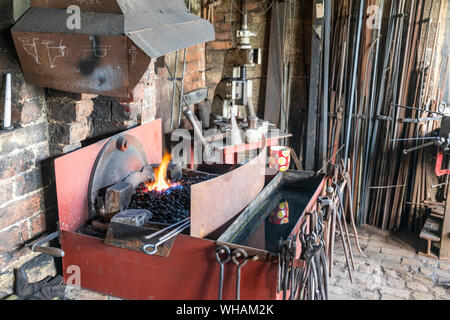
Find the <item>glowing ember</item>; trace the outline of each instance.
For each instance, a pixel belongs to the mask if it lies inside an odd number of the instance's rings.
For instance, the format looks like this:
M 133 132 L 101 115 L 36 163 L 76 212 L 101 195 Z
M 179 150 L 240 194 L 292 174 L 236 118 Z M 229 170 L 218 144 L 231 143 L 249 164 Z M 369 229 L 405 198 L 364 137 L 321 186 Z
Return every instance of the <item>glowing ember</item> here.
M 156 191 L 161 192 L 165 191 L 170 188 L 177 187 L 180 185 L 177 183 L 171 183 L 169 179 L 167 179 L 167 171 L 169 163 L 171 159 L 171 157 L 170 153 L 166 152 L 159 167 L 154 169 L 155 177 L 155 182 L 149 182 L 145 183 L 146 187 L 147 187 L 148 191 Z

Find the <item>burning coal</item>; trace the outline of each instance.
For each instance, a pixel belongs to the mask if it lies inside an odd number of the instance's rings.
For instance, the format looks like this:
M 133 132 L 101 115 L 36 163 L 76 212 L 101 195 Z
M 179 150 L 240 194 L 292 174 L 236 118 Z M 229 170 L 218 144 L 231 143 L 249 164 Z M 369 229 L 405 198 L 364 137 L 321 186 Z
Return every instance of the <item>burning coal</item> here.
M 177 183 L 172 183 L 167 177 L 167 171 L 171 158 L 170 152 L 166 152 L 159 167 L 154 169 L 155 177 L 155 182 L 145 182 L 146 192 L 152 191 L 156 191 L 161 192 L 167 191 L 168 189 L 175 188 L 181 186 Z
M 150 222 L 162 224 L 173 224 L 182 220 L 190 216 L 190 203 L 191 185 L 208 180 L 211 177 L 205 176 L 184 174 L 179 181 L 173 182 L 167 178 L 167 173 L 171 157 L 169 153 L 166 152 L 159 167 L 154 169 L 155 177 L 155 181 L 142 183 L 137 189 L 135 194 L 132 196 L 132 200 L 129 209 L 145 209 L 151 211 L 153 216 Z

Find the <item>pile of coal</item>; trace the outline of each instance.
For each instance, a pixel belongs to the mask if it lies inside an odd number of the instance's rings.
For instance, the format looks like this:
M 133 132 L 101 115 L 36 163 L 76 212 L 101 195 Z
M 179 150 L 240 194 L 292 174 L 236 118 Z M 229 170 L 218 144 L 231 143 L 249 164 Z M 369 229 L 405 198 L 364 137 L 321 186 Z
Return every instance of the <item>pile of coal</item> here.
M 174 224 L 190 216 L 191 185 L 209 180 L 211 178 L 207 176 L 189 176 L 184 174 L 180 180 L 176 182 L 178 185 L 163 191 L 148 191 L 145 183 L 140 184 L 132 198 L 131 203 L 129 206 L 130 209 L 145 209 L 150 211 L 154 214 L 149 223 Z

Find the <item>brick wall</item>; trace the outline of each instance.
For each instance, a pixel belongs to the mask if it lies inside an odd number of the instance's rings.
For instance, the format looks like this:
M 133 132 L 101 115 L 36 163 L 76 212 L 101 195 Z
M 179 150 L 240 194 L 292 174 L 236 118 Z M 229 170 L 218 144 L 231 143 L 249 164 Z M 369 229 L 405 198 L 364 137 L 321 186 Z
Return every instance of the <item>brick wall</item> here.
M 0 88 L 1 94 L 0 103 L 1 107 L 0 116 L 3 120 L 4 86 L 5 74 L 9 72 L 12 76 L 12 120 L 15 130 L 7 132 L 0 130 L 0 292 L 11 293 L 14 281 L 13 269 L 21 265 L 35 255 L 29 249 L 24 247 L 24 243 L 41 235 L 47 229 L 47 223 L 53 223 L 56 227 L 56 201 L 54 193 L 54 179 L 48 172 L 52 170 L 51 165 L 47 160 L 50 154 L 44 89 L 26 84 L 24 80 L 11 43 L 0 36 Z
M 47 90 L 46 98 L 48 114 L 50 151 L 52 156 L 57 156 L 77 149 L 88 143 L 94 138 L 103 138 L 153 120 L 156 116 L 156 82 L 154 70 L 154 62 L 151 62 L 149 68 L 133 91 L 131 100 L 112 97 L 83 94 L 75 94 L 51 90 Z
M 235 47 L 236 43 L 236 31 L 240 29 L 241 16 L 235 7 L 240 5 L 240 1 L 234 1 L 233 10 L 232 14 L 230 15 L 231 0 L 222 0 L 221 4 L 214 9 L 214 26 L 216 34 L 216 40 L 206 44 L 206 85 L 208 89 L 208 99 L 212 101 L 214 97 L 214 93 L 217 85 L 222 78 L 232 77 L 233 66 L 227 63 L 227 51 Z M 267 59 L 270 24 L 270 12 L 264 13 L 267 8 L 267 1 L 253 0 L 248 0 L 248 22 L 249 30 L 257 33 L 257 36 L 251 38 L 251 43 L 254 48 L 259 48 L 263 49 L 263 64 L 247 69 L 247 77 L 253 80 L 253 93 L 255 109 L 260 113 L 264 106 L 266 81 Z
M 14 270 L 37 255 L 23 245 L 56 229 L 57 216 L 56 194 L 53 161 L 56 157 L 73 151 L 100 139 L 153 120 L 162 116 L 164 124 L 169 122 L 171 109 L 172 85 L 168 80 L 169 76 L 164 66 L 152 61 L 146 73 L 133 91 L 131 101 L 110 97 L 70 93 L 36 87 L 25 83 L 10 35 L 9 29 L 27 8 L 28 0 L 0 0 L 0 49 L 0 118 L 3 118 L 4 88 L 5 73 L 11 73 L 13 81 L 12 96 L 12 120 L 15 130 L 8 132 L 0 130 L 0 297 L 13 291 L 14 279 Z M 185 84 L 185 92 L 192 91 L 205 87 L 205 44 L 187 49 Z M 172 70 L 174 65 L 174 54 L 164 57 Z M 183 51 L 180 51 L 179 72 L 177 76 L 181 76 L 181 63 Z M 175 101 L 180 101 L 177 93 Z
M 77 149 L 90 142 L 92 138 L 109 136 L 113 134 L 155 119 L 156 113 L 156 94 L 154 68 L 153 62 L 134 92 L 132 101 L 123 101 L 110 97 L 97 97 L 90 95 L 74 94 L 39 88 L 25 82 L 18 62 L 15 57 L 13 45 L 0 38 L 0 77 L 1 103 L 3 107 L 4 78 L 6 73 L 11 73 L 13 81 L 12 94 L 12 121 L 15 128 L 12 132 L 0 131 L 0 296 L 11 293 L 14 285 L 14 270 L 36 255 L 26 248 L 24 244 L 56 229 L 57 214 L 56 193 L 53 162 L 54 158 Z M 3 108 L 0 108 L 0 117 L 3 118 Z
M 170 132 L 170 121 L 172 110 L 172 99 L 173 85 L 170 80 L 170 75 L 164 66 L 165 62 L 173 75 L 175 68 L 175 52 L 166 56 L 164 60 L 155 64 L 158 65 L 156 77 L 156 95 L 157 117 L 162 118 L 163 124 L 163 132 L 166 133 Z M 184 80 L 184 93 L 186 94 L 206 87 L 206 65 L 205 44 L 200 44 L 186 49 L 186 62 Z M 182 74 L 184 50 L 180 50 L 178 54 L 177 77 L 180 78 Z M 174 118 L 175 126 L 178 118 L 180 97 L 178 91 L 175 86 L 175 114 Z
M 291 62 L 291 108 L 292 124 L 297 123 L 299 128 L 304 127 L 300 124 L 304 121 L 304 111 L 306 107 L 307 89 L 307 69 L 304 64 L 308 64 L 311 21 L 311 4 L 307 1 L 294 0 L 287 14 L 289 43 L 286 47 L 291 48 L 287 54 Z M 231 0 L 222 0 L 221 4 L 215 8 L 214 14 L 216 37 L 216 41 L 211 42 L 206 45 L 206 85 L 208 89 L 208 99 L 212 100 L 217 85 L 222 78 L 232 77 L 232 65 L 227 62 L 227 52 L 236 46 L 236 32 L 240 27 L 241 16 L 236 7 L 241 1 L 234 0 L 233 12 L 230 16 Z M 251 43 L 254 48 L 261 48 L 263 60 L 261 65 L 248 69 L 248 78 L 253 79 L 253 100 L 258 116 L 263 117 L 264 113 L 266 86 L 268 55 L 270 35 L 271 14 L 272 10 L 268 10 L 269 1 L 255 0 L 248 0 L 248 29 L 257 33 L 257 37 L 251 37 Z M 291 132 L 296 131 L 297 128 L 292 128 Z

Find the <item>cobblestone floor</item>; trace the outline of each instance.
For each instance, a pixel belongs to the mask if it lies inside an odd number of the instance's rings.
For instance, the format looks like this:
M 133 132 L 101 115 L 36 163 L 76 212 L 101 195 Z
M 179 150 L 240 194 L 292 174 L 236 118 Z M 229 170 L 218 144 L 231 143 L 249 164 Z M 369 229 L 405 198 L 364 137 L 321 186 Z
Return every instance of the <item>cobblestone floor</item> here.
M 415 250 L 410 241 L 401 235 L 382 231 L 368 226 L 364 226 L 359 229 L 360 242 L 363 253 L 359 254 L 354 243 L 355 239 L 351 238 L 356 270 L 353 273 L 354 284 L 350 282 L 345 258 L 341 241 L 337 239 L 336 244 L 334 268 L 334 275 L 330 282 L 330 299 L 337 300 L 351 300 L 355 299 L 382 300 L 450 300 L 450 262 L 431 259 L 417 255 Z

